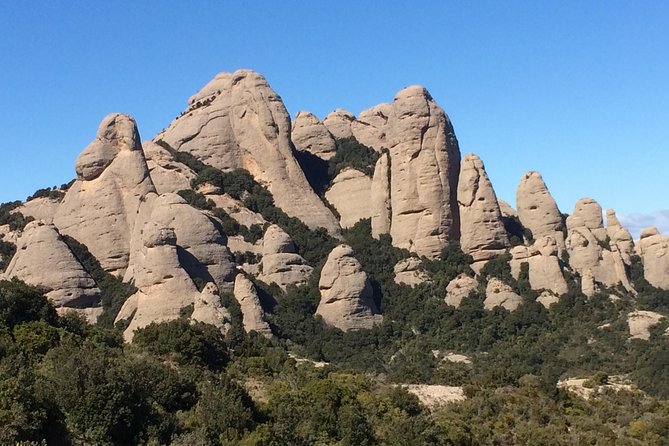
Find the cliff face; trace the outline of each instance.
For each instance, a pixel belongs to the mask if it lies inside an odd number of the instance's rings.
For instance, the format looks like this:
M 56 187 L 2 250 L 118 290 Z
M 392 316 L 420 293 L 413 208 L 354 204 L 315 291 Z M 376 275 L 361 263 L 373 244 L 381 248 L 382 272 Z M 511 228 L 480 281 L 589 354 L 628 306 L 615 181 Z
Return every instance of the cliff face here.
M 189 100 L 187 110 L 151 141 L 142 143 L 133 117 L 115 113 L 104 118 L 94 139 L 75 162 L 76 180 L 62 198 L 40 198 L 23 205 L 18 210 L 37 220 L 19 231 L 0 226 L 3 241 L 19 248 L 2 277 L 16 277 L 41 288 L 60 310 L 77 309 L 93 321 L 101 311 L 99 286 L 62 239 L 67 235 L 86 245 L 104 269 L 139 288 L 125 303 L 116 320 L 127 320 L 126 338 L 131 339 L 135 329 L 156 321 L 179 318 L 185 307 L 194 306 L 192 319 L 214 324 L 224 332 L 230 327 L 230 311 L 222 305 L 221 294 L 232 291 L 241 307 L 244 329 L 272 337 L 271 315 L 265 313 L 266 299 L 278 300 L 296 286 L 318 287 L 321 302 L 314 310 L 329 325 L 345 331 L 370 328 L 382 322 L 371 278 L 349 245 L 338 244 L 362 220 L 370 219 L 371 236 L 388 240 L 403 253 L 387 266 L 398 286 L 438 285 L 447 305 L 457 306 L 473 292 L 485 297 L 484 308 L 516 309 L 522 301 L 511 285 L 497 278 L 473 277 L 490 261 L 507 252 L 512 278 L 526 281 L 547 308 L 569 291 L 568 277 L 579 277 L 583 294 L 592 295 L 599 290 L 614 289 L 633 297 L 636 293 L 630 272 L 642 261 L 644 278 L 653 286 L 669 290 L 669 238 L 651 227 L 643 232 L 637 246 L 611 209 L 606 212 L 606 226 L 599 203 L 587 197 L 578 201 L 569 217 L 562 215 L 539 172 L 529 172 L 520 179 L 515 209 L 498 199 L 481 159 L 473 153 L 462 158 L 450 119 L 422 86 L 411 86 L 399 92 L 390 104 L 380 104 L 356 115 L 337 109 L 322 121 L 309 112 L 299 112 L 292 123 L 282 101 L 260 74 L 245 70 L 220 74 Z M 314 172 L 303 171 L 294 154 L 306 155 L 325 165 L 337 155 L 337 139 L 352 138 L 373 149 L 375 165 L 363 169 L 352 165 L 338 170 L 318 197 L 307 181 Z M 458 242 L 463 251 L 473 258 L 472 271 L 455 277 L 446 285 L 432 278 L 425 266 L 452 242 Z M 259 184 L 196 182 L 204 164 L 215 167 L 221 175 L 236 169 L 246 169 Z M 265 187 L 277 208 L 264 213 L 253 194 Z M 507 227 L 510 220 L 518 226 L 513 232 Z

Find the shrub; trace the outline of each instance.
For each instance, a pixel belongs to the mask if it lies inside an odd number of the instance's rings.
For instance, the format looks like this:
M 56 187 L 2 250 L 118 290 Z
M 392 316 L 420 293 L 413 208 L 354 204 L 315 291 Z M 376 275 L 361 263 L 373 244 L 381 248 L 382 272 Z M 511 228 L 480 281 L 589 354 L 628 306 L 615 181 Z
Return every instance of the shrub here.
M 336 140 L 337 148 L 336 154 L 328 162 L 328 175 L 331 180 L 335 178 L 341 171 L 348 167 L 354 168 L 361 171 L 371 177 L 374 173 L 375 165 L 379 157 L 379 153 L 372 149 L 360 143 L 354 137 L 350 137 Z

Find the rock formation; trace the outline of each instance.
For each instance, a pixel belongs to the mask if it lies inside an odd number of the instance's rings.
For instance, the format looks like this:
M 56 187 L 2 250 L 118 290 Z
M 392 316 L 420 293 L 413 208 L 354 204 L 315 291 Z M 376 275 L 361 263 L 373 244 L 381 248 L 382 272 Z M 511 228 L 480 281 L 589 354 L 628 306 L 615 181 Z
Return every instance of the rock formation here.
M 322 159 L 327 160 L 333 157 L 336 152 L 336 146 L 335 141 L 331 134 L 322 122 L 314 115 L 308 112 L 300 111 L 296 115 L 292 124 L 291 139 L 297 150 L 306 151 Z
M 269 284 L 274 283 L 285 290 L 288 285 L 296 285 L 304 283 L 312 272 L 313 268 L 307 264 L 304 258 L 297 254 L 293 241 L 278 225 L 270 225 L 266 230 L 263 239 L 262 259 L 261 266 L 262 273 L 258 278 L 264 282 Z
M 266 337 L 271 337 L 272 333 L 271 329 L 265 318 L 265 313 L 261 306 L 257 291 L 253 283 L 244 274 L 240 273 L 236 276 L 234 288 L 234 296 L 240 305 L 243 316 L 243 325 L 246 332 L 256 331 Z
M 496 195 L 488 178 L 482 161 L 474 154 L 466 154 L 462 160 L 460 171 L 457 193 L 460 217 L 460 225 L 461 235 L 460 242 L 463 252 L 470 254 L 475 262 L 486 261 L 504 252 L 509 245 L 509 241 L 501 218 L 501 214 Z
M 158 194 L 173 193 L 190 188 L 191 182 L 197 175 L 187 166 L 175 160 L 169 151 L 157 144 L 151 141 L 145 141 L 142 146 L 144 151 L 147 164 L 152 181 Z
M 354 256 L 352 248 L 346 245 L 339 245 L 330 253 L 322 270 L 319 285 L 321 300 L 316 313 L 322 317 L 326 324 L 336 327 L 343 331 L 362 329 L 368 329 L 381 322 L 382 318 L 379 314 L 373 299 L 373 291 L 360 264 Z
M 354 136 L 351 129 L 351 125 L 355 120 L 355 116 L 349 111 L 341 109 L 336 109 L 329 114 L 322 122 L 335 139 L 339 139 L 348 138 Z
M 340 224 L 342 228 L 347 228 L 351 227 L 360 220 L 371 217 L 371 210 L 369 204 L 372 184 L 372 180 L 362 172 L 353 168 L 346 168 L 339 173 L 333 180 L 331 185 L 325 194 L 326 200 L 334 206 L 340 216 Z
M 97 258 L 105 269 L 121 277 L 127 268 L 129 259 L 130 237 L 141 200 L 150 192 L 155 192 L 141 146 L 139 134 L 134 119 L 126 115 L 112 114 L 102 120 L 95 140 L 79 155 L 76 164 L 77 179 L 68 191 L 54 218 L 54 223 L 61 233 L 71 236 L 88 247 L 89 251 Z
M 380 104 L 360 113 L 359 117 L 351 123 L 351 130 L 355 138 L 362 144 L 378 151 L 388 147 L 386 137 L 387 125 L 389 116 L 392 110 L 391 104 Z
M 518 216 L 523 226 L 531 231 L 532 235 L 535 240 L 545 236 L 551 236 L 556 242 L 560 253 L 565 245 L 563 231 L 563 226 L 562 216 L 553 197 L 550 194 L 541 176 L 538 172 L 532 171 L 523 175 L 517 190 L 516 199 L 517 210 Z
M 102 310 L 100 300 L 100 291 L 92 278 L 85 270 L 61 238 L 55 227 L 41 222 L 33 221 L 27 225 L 17 243 L 17 251 L 8 266 L 4 275 L 8 279 L 15 277 L 24 281 L 45 291 L 45 295 L 59 311 L 91 309 L 87 313 L 94 322 Z
M 463 273 L 450 281 L 446 288 L 446 295 L 445 302 L 449 305 L 458 308 L 464 298 L 468 297 L 472 292 L 476 291 L 478 287 L 478 283 L 476 279 Z
M 320 200 L 310 187 L 302 170 L 292 154 L 292 144 L 290 140 L 290 118 L 280 98 L 270 87 L 264 78 L 256 72 L 241 70 L 231 73 L 220 73 L 198 93 L 189 99 L 189 108 L 165 130 L 156 136 L 156 141 L 162 140 L 178 151 L 186 151 L 203 161 L 225 171 L 238 168 L 247 170 L 272 193 L 276 205 L 289 215 L 300 219 L 311 228 L 323 227 L 332 234 L 338 233 L 339 226 L 333 214 Z
M 41 221 L 47 224 L 52 224 L 54 216 L 63 199 L 55 199 L 47 197 L 39 197 L 26 202 L 17 209 L 23 216 L 32 218 L 37 221 Z
M 400 260 L 394 267 L 394 279 L 395 283 L 408 285 L 413 287 L 414 286 L 425 282 L 430 279 L 429 275 L 423 270 L 421 260 L 416 257 L 409 257 L 411 258 Z
M 219 291 L 215 284 L 210 282 L 206 284 L 204 288 L 199 295 L 195 295 L 193 311 L 190 317 L 191 321 L 201 322 L 212 325 L 220 329 L 222 333 L 227 333 L 231 326 L 230 322 L 231 318 L 230 313 L 226 308 L 222 306 Z
M 489 279 L 486 289 L 486 297 L 484 301 L 484 308 L 487 310 L 491 310 L 495 307 L 500 306 L 509 311 L 515 311 L 522 302 L 522 298 L 508 285 L 495 277 Z
M 629 231 L 621 225 L 613 209 L 608 209 L 606 212 L 606 231 L 612 247 L 615 246 L 626 264 L 631 264 L 631 258 L 635 253 L 634 241 Z
M 642 259 L 644 267 L 644 276 L 649 283 L 658 288 L 669 290 L 669 237 L 661 235 L 655 227 L 643 229 L 640 235 L 640 239 L 638 245 L 638 252 Z
M 391 212 L 390 201 L 391 197 L 390 190 L 390 167 L 389 152 L 384 151 L 380 156 L 376 163 L 370 191 L 370 195 L 371 203 L 370 202 L 372 236 L 377 239 L 382 234 L 389 234 L 391 223 Z
M 631 339 L 635 339 L 650 340 L 650 328 L 658 324 L 665 316 L 656 312 L 639 310 L 641 311 L 634 311 L 628 314 L 627 319 Z
M 510 262 L 512 274 L 514 278 L 518 279 L 521 269 L 522 263 L 528 263 L 529 269 L 529 280 L 531 288 L 535 290 L 549 290 L 558 295 L 564 294 L 569 290 L 561 268 L 558 257 L 557 245 L 554 239 L 549 236 L 545 236 L 537 240 L 531 247 L 523 246 L 517 246 L 511 249 L 512 260 Z
M 548 309 L 553 304 L 558 302 L 559 301 L 559 297 L 549 291 L 543 291 L 536 300 L 537 302 L 541 303 L 544 307 Z

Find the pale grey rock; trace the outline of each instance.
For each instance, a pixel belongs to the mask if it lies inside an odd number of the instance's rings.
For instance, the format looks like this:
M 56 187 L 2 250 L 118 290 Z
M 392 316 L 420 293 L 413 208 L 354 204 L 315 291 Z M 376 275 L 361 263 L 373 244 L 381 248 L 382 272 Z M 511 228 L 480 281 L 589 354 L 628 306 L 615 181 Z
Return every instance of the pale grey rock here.
M 495 307 L 500 306 L 509 311 L 513 311 L 517 309 L 522 302 L 522 298 L 507 284 L 495 277 L 491 277 L 488 281 L 486 289 L 486 297 L 484 301 L 484 309 L 491 310 Z
M 65 311 L 71 309 L 81 310 L 96 307 L 101 307 L 100 297 L 100 291 L 92 277 L 88 274 L 67 246 L 54 226 L 43 222 L 33 221 L 26 226 L 21 236 L 17 241 L 17 251 L 6 269 L 4 277 L 8 279 L 15 277 L 29 284 L 37 287 L 45 291 L 45 295 L 59 311 Z
M 145 141 L 142 145 L 152 181 L 158 194 L 171 193 L 175 193 L 181 190 L 190 189 L 191 182 L 197 175 L 186 165 L 175 160 L 168 150 L 151 141 Z
M 395 283 L 404 285 L 415 286 L 430 280 L 430 278 L 426 271 L 423 269 L 421 260 L 416 257 L 411 257 L 399 261 L 394 267 L 394 279 Z
M 474 278 L 463 273 L 459 275 L 448 284 L 446 288 L 446 295 L 445 302 L 449 305 L 458 308 L 464 298 L 468 297 L 471 293 L 476 291 L 478 287 L 478 281 Z
M 516 210 L 508 203 L 504 200 L 498 199 L 498 203 L 502 217 L 517 218 L 518 218 L 518 214 Z
M 68 191 L 54 217 L 54 223 L 61 233 L 71 236 L 85 245 L 107 271 L 122 277 L 128 265 L 130 250 L 130 236 L 133 231 L 136 216 L 141 202 L 147 194 L 155 191 L 141 146 L 138 132 L 133 118 L 120 114 L 113 114 L 104 118 L 100 126 L 95 140 L 82 152 L 76 163 L 77 179 Z
M 316 116 L 309 112 L 301 111 L 296 114 L 292 124 L 291 139 L 297 150 L 306 151 L 324 160 L 328 160 L 334 156 L 336 152 L 336 146 L 334 138 L 322 122 Z
M 550 194 L 541 176 L 538 172 L 532 171 L 524 174 L 518 187 L 516 196 L 517 214 L 523 226 L 531 231 L 535 240 L 545 236 L 551 236 L 556 242 L 560 253 L 564 248 L 565 244 L 563 232 L 562 233 L 563 225 L 562 216 L 553 197 Z
M 240 201 L 235 199 L 227 194 L 209 194 L 205 197 L 211 200 L 215 203 L 216 207 L 223 209 L 226 213 L 240 224 L 247 227 L 254 225 L 258 225 L 263 226 L 267 223 L 261 214 L 254 212 L 249 209 Z
M 246 170 L 272 193 L 277 206 L 290 216 L 298 218 L 313 229 L 322 227 L 332 234 L 338 234 L 340 229 L 335 217 L 312 190 L 303 172 L 293 155 L 290 137 L 290 117 L 281 99 L 270 87 L 267 82 L 260 74 L 247 70 L 240 70 L 233 73 L 220 73 L 198 93 L 189 100 L 189 108 L 165 130 L 156 136 L 155 140 L 162 140 L 177 150 L 189 152 L 202 161 L 225 171 L 241 168 Z
M 272 332 L 270 326 L 265 319 L 265 314 L 260 303 L 257 291 L 252 281 L 247 278 L 244 274 L 240 273 L 236 276 L 234 290 L 234 295 L 240 306 L 243 316 L 243 325 L 246 332 L 255 331 L 268 338 L 272 336 Z
M 608 209 L 606 212 L 606 229 L 611 245 L 616 247 L 622 258 L 625 264 L 630 264 L 632 256 L 635 254 L 635 248 L 633 239 L 629 231 L 621 225 L 613 209 Z
M 269 284 L 274 283 L 285 290 L 288 285 L 297 285 L 305 283 L 313 270 L 313 268 L 307 264 L 306 260 L 297 253 L 293 242 L 289 235 L 284 232 L 278 225 L 270 225 L 266 230 L 263 239 L 263 243 L 261 269 L 261 274 L 257 277 L 264 282 Z
M 354 137 L 362 144 L 379 152 L 388 147 L 386 136 L 387 124 L 392 108 L 392 104 L 380 104 L 362 112 L 357 119 L 351 122 L 350 126 Z
M 656 227 L 644 229 L 641 233 L 637 248 L 642 260 L 644 267 L 644 276 L 649 283 L 658 288 L 669 290 L 669 237 L 660 234 Z
M 495 192 L 488 177 L 483 163 L 477 155 L 471 153 L 464 156 L 461 163 L 457 193 L 460 218 L 460 242 L 463 252 L 471 255 L 475 262 L 489 260 L 504 252 L 509 245 L 509 241 L 501 217 L 502 217 Z
M 206 284 L 200 294 L 195 296 L 193 311 L 190 317 L 191 321 L 204 323 L 212 325 L 218 328 L 224 334 L 228 332 L 231 327 L 231 317 L 230 312 L 226 308 L 222 306 L 219 291 L 215 284 L 211 282 Z
M 355 120 L 355 116 L 349 111 L 341 109 L 336 109 L 329 114 L 323 121 L 324 125 L 334 138 L 339 139 L 348 138 L 354 136 L 351 129 L 351 125 Z
M 325 323 L 345 331 L 371 328 L 382 321 L 382 316 L 378 314 L 378 310 L 373 300 L 373 292 L 366 275 L 360 264 L 354 256 L 352 248 L 346 245 L 337 245 L 330 254 L 322 270 L 319 285 L 321 300 L 316 313 L 322 317 Z
M 517 246 L 511 249 L 512 258 L 510 262 L 512 276 L 517 279 L 520 274 L 522 263 L 528 263 L 528 268 L 530 286 L 534 290 L 549 290 L 557 295 L 561 295 L 567 293 L 568 287 L 559 262 L 558 255 L 557 245 L 554 239 L 548 235 L 536 240 L 532 246 Z
M 370 202 L 371 212 L 371 220 L 372 236 L 378 239 L 381 234 L 389 234 L 391 224 L 390 191 L 390 166 L 389 153 L 385 150 L 380 156 L 376 163 L 370 191 L 371 203 Z
M 585 296 L 590 297 L 594 295 L 599 289 L 595 281 L 594 273 L 589 269 L 585 269 L 581 274 L 581 291 Z
M 41 221 L 46 224 L 52 224 L 54 216 L 55 215 L 62 200 L 60 199 L 54 199 L 46 197 L 41 197 L 26 202 L 16 209 L 16 211 L 21 213 L 25 217 L 30 217 L 37 221 Z
M 650 340 L 650 328 L 658 324 L 665 316 L 657 312 L 639 310 L 631 312 L 627 315 L 627 319 L 630 335 L 630 339 L 635 339 Z
M 559 297 L 549 291 L 543 291 L 536 300 L 537 302 L 541 303 L 544 307 L 548 309 L 552 305 L 555 303 L 559 302 Z
M 346 168 L 339 173 L 333 180 L 331 185 L 325 193 L 326 200 L 334 206 L 340 216 L 340 227 L 347 228 L 351 227 L 360 220 L 372 217 L 369 203 L 372 185 L 372 179 L 367 176 L 362 172 L 353 168 Z
M 459 238 L 459 221 L 456 195 L 460 165 L 460 154 L 456 137 L 448 117 L 423 87 L 413 86 L 400 91 L 394 99 L 388 121 L 387 139 L 391 161 L 390 196 L 392 213 L 390 232 L 394 245 L 431 258 L 437 257 L 449 241 Z

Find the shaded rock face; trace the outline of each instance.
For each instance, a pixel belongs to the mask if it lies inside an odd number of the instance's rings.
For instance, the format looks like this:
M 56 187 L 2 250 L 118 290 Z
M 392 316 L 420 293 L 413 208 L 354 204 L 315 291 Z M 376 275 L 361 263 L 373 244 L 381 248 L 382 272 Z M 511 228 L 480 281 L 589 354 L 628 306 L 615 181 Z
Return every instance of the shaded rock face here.
M 501 218 L 501 214 L 496 195 L 489 180 L 482 161 L 474 154 L 468 154 L 462 159 L 457 192 L 459 209 L 461 237 L 460 242 L 463 252 L 471 254 L 475 262 L 488 260 L 504 252 L 509 245 L 508 237 Z
M 602 214 L 602 209 L 596 201 L 589 198 L 583 198 L 576 203 L 574 211 L 567 219 L 568 233 L 566 243 L 566 247 L 569 254 L 570 266 L 576 271 L 583 276 L 587 269 L 595 281 L 607 286 L 614 286 L 620 283 L 630 292 L 634 291 L 627 275 L 625 258 L 630 259 L 629 252 L 623 255 L 619 250 L 618 243 L 612 243 L 607 230 L 603 227 Z M 625 245 L 624 241 L 620 241 L 622 249 L 628 249 Z M 619 228 L 611 228 L 612 231 L 619 232 Z M 619 236 L 624 238 L 623 230 Z
M 360 264 L 354 256 L 352 248 L 346 245 L 339 245 L 330 253 L 321 273 L 319 284 L 321 300 L 316 313 L 322 317 L 326 324 L 336 327 L 343 331 L 371 328 L 382 321 L 382 316 L 378 314 L 378 310 L 373 300 L 373 291 Z
M 389 152 L 384 151 L 380 156 L 376 163 L 370 191 L 371 207 L 371 220 L 372 236 L 377 239 L 382 234 L 389 234 L 391 225 L 390 186 L 390 165 Z
M 387 141 L 390 152 L 391 227 L 390 232 L 394 245 L 431 258 L 438 256 L 447 242 L 458 238 L 460 230 L 456 196 L 460 163 L 460 155 L 457 140 L 448 117 L 423 87 L 413 86 L 400 91 L 395 97 L 388 120 Z
M 190 188 L 191 181 L 197 176 L 188 166 L 173 159 L 173 157 L 166 149 L 151 141 L 143 142 L 143 148 L 152 181 L 158 194 L 173 193 Z
M 348 138 L 354 136 L 350 126 L 355 120 L 355 116 L 349 111 L 341 109 L 336 109 L 329 114 L 323 121 L 324 125 L 334 138 L 339 139 Z
M 246 332 L 256 331 L 266 337 L 272 337 L 272 332 L 270 326 L 265 319 L 265 314 L 260 302 L 257 291 L 253 283 L 245 275 L 240 273 L 236 276 L 234 288 L 234 296 L 240 305 L 243 316 L 243 325 Z
M 289 235 L 284 232 L 278 225 L 270 225 L 266 230 L 263 240 L 262 258 L 261 267 L 262 271 L 258 278 L 264 282 L 269 284 L 274 283 L 285 290 L 288 285 L 296 285 L 304 283 L 312 272 L 313 268 L 307 264 L 306 260 L 297 253 L 293 242 Z
M 143 224 L 152 223 L 169 228 L 174 232 L 176 239 L 175 246 L 179 259 L 179 265 L 185 269 L 191 277 L 198 278 L 203 282 L 214 282 L 222 291 L 232 291 L 235 270 L 230 252 L 225 244 L 225 240 L 212 219 L 199 210 L 188 205 L 185 200 L 176 194 L 165 194 L 158 197 L 152 193 L 143 203 L 137 220 Z M 136 278 L 138 265 L 143 263 L 142 258 L 146 251 L 141 247 L 145 243 L 139 225 L 133 236 L 131 260 L 129 268 L 125 275 L 124 280 L 129 281 Z
M 188 152 L 205 162 L 223 170 L 241 168 L 248 171 L 271 192 L 277 205 L 289 215 L 300 219 L 311 228 L 323 227 L 334 235 L 339 232 L 339 226 L 335 217 L 312 190 L 304 174 L 292 153 L 293 148 L 290 139 L 290 118 L 280 98 L 270 87 L 264 78 L 256 72 L 241 70 L 231 73 L 220 73 L 198 93 L 189 100 L 189 108 L 165 130 L 155 137 L 161 139 L 177 150 Z
M 291 138 L 293 143 L 297 150 L 306 151 L 322 159 L 327 160 L 333 157 L 336 152 L 336 146 L 334 138 L 322 122 L 314 115 L 308 112 L 300 111 L 296 115 L 292 125 Z
M 659 313 L 648 311 L 640 311 L 642 310 L 630 312 L 627 317 L 627 320 L 631 339 L 635 339 L 650 340 L 650 328 L 658 324 L 665 316 Z
M 471 293 L 476 291 L 478 287 L 478 283 L 476 279 L 465 274 L 461 274 L 447 284 L 445 302 L 449 305 L 458 308 L 464 298 L 468 297 Z
M 528 263 L 529 269 L 529 280 L 531 288 L 535 290 L 549 290 L 558 295 L 564 294 L 568 292 L 568 287 L 559 262 L 558 255 L 557 245 L 554 239 L 549 236 L 545 236 L 536 241 L 532 246 L 516 246 L 511 251 L 512 258 L 510 264 L 513 277 L 517 279 L 519 278 L 522 263 Z
M 395 283 L 413 286 L 426 282 L 431 278 L 429 276 L 422 267 L 422 263 L 419 258 L 411 257 L 411 258 L 400 260 L 394 267 L 394 279 Z
M 102 120 L 95 140 L 81 153 L 76 162 L 77 179 L 67 192 L 54 218 L 54 223 L 61 233 L 68 235 L 85 244 L 106 270 L 122 277 L 129 262 L 130 235 L 133 230 L 137 213 L 141 200 L 148 194 L 155 191 L 141 145 L 134 119 L 126 115 L 112 114 Z
M 560 251 L 564 248 L 564 241 L 562 216 L 553 197 L 550 194 L 541 176 L 538 172 L 531 171 L 523 175 L 517 190 L 516 199 L 517 210 L 518 216 L 523 226 L 531 231 L 535 240 L 545 236 L 550 236 L 555 240 Z
M 371 217 L 371 210 L 369 205 L 369 201 L 373 180 L 358 170 L 351 168 L 347 168 L 340 172 L 333 180 L 331 185 L 325 194 L 326 200 L 334 206 L 340 216 L 340 224 L 342 228 L 347 228 L 351 227 L 360 220 Z
M 210 282 L 206 284 L 201 293 L 195 296 L 193 311 L 190 317 L 191 321 L 200 322 L 216 326 L 223 333 L 227 333 L 231 326 L 231 319 L 230 312 L 226 308 L 222 306 L 219 291 L 215 284 Z
M 621 225 L 613 209 L 608 209 L 606 212 L 606 230 L 612 246 L 615 246 L 626 264 L 631 263 L 631 258 L 635 253 L 635 248 L 633 239 L 629 231 Z
M 97 308 L 93 312 L 101 312 L 100 291 L 92 278 L 85 270 L 62 239 L 54 226 L 35 221 L 27 225 L 17 243 L 17 251 L 7 268 L 4 276 L 8 279 L 15 277 L 29 284 L 44 290 L 47 297 L 59 311 L 70 309 L 82 310 Z M 96 321 L 97 313 L 92 321 Z
M 649 283 L 658 288 L 669 290 L 669 237 L 660 234 L 656 227 L 644 229 L 641 233 L 638 245 L 638 251 L 644 266 L 644 276 Z
M 510 311 L 516 310 L 522 302 L 522 298 L 514 292 L 512 288 L 497 278 L 494 277 L 489 279 L 486 289 L 486 298 L 484 301 L 484 308 L 487 310 L 491 310 L 495 307 L 500 306 Z
M 131 341 L 135 330 L 146 326 L 153 322 L 160 322 L 172 320 L 178 318 L 182 309 L 187 306 L 194 303 L 199 293 L 190 275 L 181 267 L 177 245 L 177 235 L 173 229 L 149 220 L 140 231 L 142 245 L 140 250 L 134 258 L 134 283 L 139 290 L 126 301 L 117 317 L 116 322 L 130 317 L 130 322 L 123 334 L 127 341 Z

